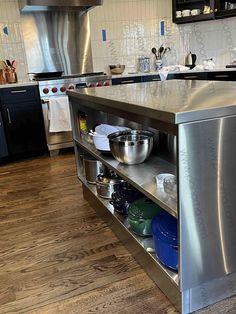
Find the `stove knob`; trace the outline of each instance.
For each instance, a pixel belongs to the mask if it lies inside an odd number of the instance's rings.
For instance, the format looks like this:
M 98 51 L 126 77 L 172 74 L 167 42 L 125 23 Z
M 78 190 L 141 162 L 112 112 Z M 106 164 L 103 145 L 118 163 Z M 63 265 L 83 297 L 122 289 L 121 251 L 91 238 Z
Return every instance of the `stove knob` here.
M 50 90 L 54 93 L 56 93 L 58 91 L 57 87 L 54 87 Z
M 103 86 L 103 83 L 100 81 L 96 83 L 96 86 L 99 87 Z
M 108 79 L 106 82 L 105 81 L 103 85 L 106 86 L 110 86 L 110 81 Z
M 60 89 L 60 91 L 64 93 L 66 91 L 66 87 L 64 86 L 63 85 Z
M 49 89 L 48 88 L 44 88 L 43 91 L 44 94 L 48 94 L 49 93 Z
M 89 87 L 95 87 L 96 86 L 95 83 L 88 83 L 87 86 L 87 87 L 91 88 Z
M 69 85 L 68 89 L 71 90 L 75 89 L 75 86 L 71 84 L 72 85 Z

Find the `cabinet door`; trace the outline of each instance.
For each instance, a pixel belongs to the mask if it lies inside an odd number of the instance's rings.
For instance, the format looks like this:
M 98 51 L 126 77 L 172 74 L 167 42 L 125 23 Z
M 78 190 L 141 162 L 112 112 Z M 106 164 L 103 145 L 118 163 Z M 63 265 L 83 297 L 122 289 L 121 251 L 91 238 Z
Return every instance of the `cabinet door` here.
M 42 109 L 40 104 L 36 102 L 28 102 L 24 102 L 11 104 L 2 104 L 3 111 L 3 115 L 5 123 L 5 128 L 8 146 L 9 151 L 10 155 L 25 154 L 37 152 L 44 151 L 46 147 L 44 126 L 43 122 Z
M 2 119 L 1 110 L 0 112 L 0 158 L 5 157 L 8 155 L 8 151 L 7 146 L 5 135 L 4 127 Z

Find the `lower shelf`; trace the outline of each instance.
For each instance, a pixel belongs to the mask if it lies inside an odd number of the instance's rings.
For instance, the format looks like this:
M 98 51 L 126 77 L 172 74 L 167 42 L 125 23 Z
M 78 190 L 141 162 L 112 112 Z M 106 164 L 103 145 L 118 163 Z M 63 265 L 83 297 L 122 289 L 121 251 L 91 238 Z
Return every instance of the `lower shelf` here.
M 97 194 L 95 185 L 88 184 L 84 177 L 79 177 L 80 181 L 83 183 L 84 195 L 87 200 L 91 203 L 92 198 L 95 204 L 91 204 L 94 209 L 97 210 L 99 205 L 104 210 L 97 213 L 102 214 L 103 219 L 107 213 L 109 224 L 111 223 L 110 219 L 112 218 L 116 223 L 115 233 L 122 233 L 122 237 L 125 242 L 130 241 L 136 244 L 139 248 L 139 252 L 140 256 L 143 255 L 142 258 L 145 264 L 151 262 L 164 276 L 166 281 L 173 286 L 178 289 L 179 282 L 179 278 L 178 274 L 166 268 L 160 263 L 158 259 L 154 253 L 154 248 L 153 239 L 150 237 L 146 238 L 133 234 L 128 223 L 127 218 L 115 212 L 112 205 L 109 202 L 109 200 L 99 197 Z M 158 278 L 152 278 L 155 282 L 158 281 Z

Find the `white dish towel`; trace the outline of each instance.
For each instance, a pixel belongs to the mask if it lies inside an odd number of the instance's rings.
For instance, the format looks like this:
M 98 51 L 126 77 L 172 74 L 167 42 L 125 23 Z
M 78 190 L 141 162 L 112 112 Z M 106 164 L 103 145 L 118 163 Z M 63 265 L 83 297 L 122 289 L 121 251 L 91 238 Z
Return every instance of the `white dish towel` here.
M 69 101 L 67 96 L 61 96 L 59 97 L 51 97 L 49 101 L 49 117 L 48 115 L 49 121 L 49 132 L 63 132 L 70 131 L 72 130 L 71 126 L 70 115 L 69 105 Z

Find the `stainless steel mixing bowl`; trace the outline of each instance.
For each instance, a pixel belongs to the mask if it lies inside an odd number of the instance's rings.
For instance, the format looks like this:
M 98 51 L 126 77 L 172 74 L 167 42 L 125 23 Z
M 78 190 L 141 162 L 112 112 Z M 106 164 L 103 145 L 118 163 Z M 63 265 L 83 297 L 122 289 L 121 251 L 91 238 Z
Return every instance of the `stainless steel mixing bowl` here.
M 111 152 L 116 160 L 122 163 L 130 165 L 134 164 L 138 164 L 144 162 L 149 156 L 152 150 L 153 146 L 153 133 L 149 131 L 137 130 L 131 130 L 129 131 L 122 131 L 113 133 L 108 136 Z

